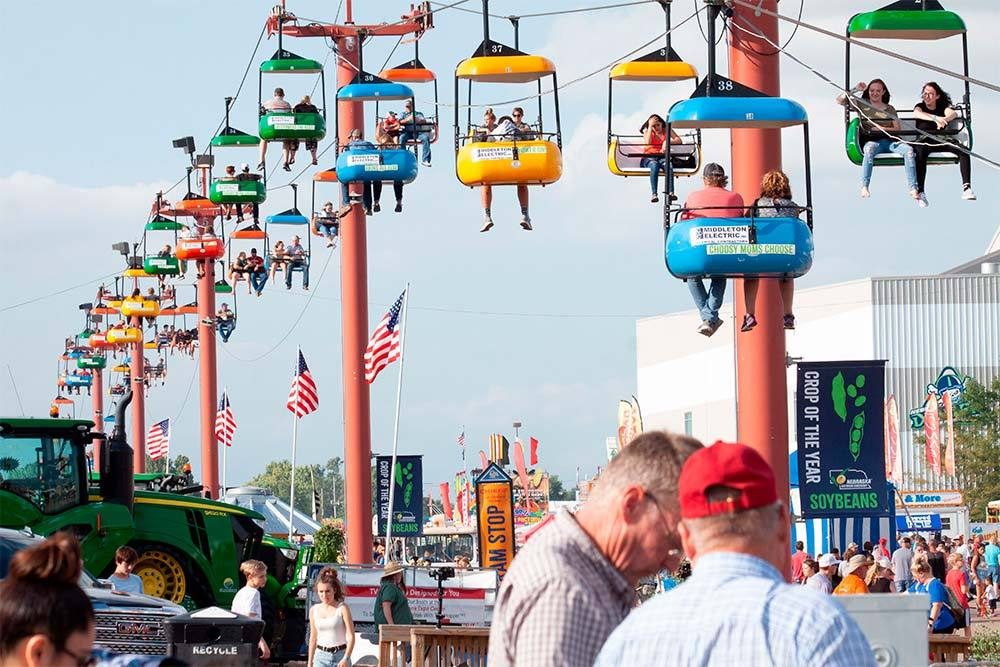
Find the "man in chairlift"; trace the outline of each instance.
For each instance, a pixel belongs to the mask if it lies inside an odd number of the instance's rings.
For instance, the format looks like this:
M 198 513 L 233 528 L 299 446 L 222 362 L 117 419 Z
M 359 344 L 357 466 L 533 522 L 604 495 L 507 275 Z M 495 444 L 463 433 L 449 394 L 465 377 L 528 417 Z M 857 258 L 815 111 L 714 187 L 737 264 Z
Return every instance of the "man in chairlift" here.
M 402 127 L 399 140 L 404 147 L 408 141 L 419 142 L 421 146 L 422 166 L 431 167 L 431 153 L 430 142 L 431 136 L 425 116 L 421 113 L 414 110 L 412 100 L 406 100 L 405 105 L 405 111 L 398 121 Z
M 337 211 L 333 211 L 333 205 L 331 201 L 327 201 L 320 212 L 313 215 L 313 227 L 316 233 L 324 236 L 328 239 L 327 247 L 335 247 L 337 238 L 339 234 L 339 220 L 350 211 L 351 205 L 347 204 L 343 206 Z
M 286 252 L 289 258 L 289 262 L 285 272 L 286 289 L 291 289 L 293 268 L 302 271 L 303 281 L 303 289 L 308 291 L 309 275 L 309 266 L 307 253 L 301 244 L 299 235 L 295 235 L 286 248 Z
M 290 103 L 285 100 L 285 95 L 284 91 L 280 86 L 274 89 L 274 97 L 262 103 L 260 111 L 260 115 L 265 115 L 269 113 L 287 113 L 293 111 Z M 265 167 L 265 160 L 268 142 L 262 139 L 260 143 L 260 159 L 257 169 L 262 171 Z M 287 148 L 283 148 L 283 162 L 287 164 L 289 157 Z
M 726 189 L 728 178 L 723 167 L 715 162 L 706 164 L 703 170 L 703 179 L 704 187 L 689 194 L 681 217 L 685 219 L 700 217 L 722 218 L 743 216 L 745 205 L 741 195 Z M 702 278 L 692 278 L 687 281 L 688 287 L 701 316 L 702 322 L 696 331 L 708 337 L 712 336 L 724 322 L 717 315 L 723 302 L 727 279 L 719 277 L 713 277 L 707 292 Z
M 364 139 L 362 132 L 359 128 L 353 128 L 349 134 L 349 140 L 345 149 L 347 150 L 358 149 L 364 149 L 375 150 L 376 146 L 371 142 Z M 372 186 L 371 182 L 365 181 L 363 184 L 363 192 L 361 200 L 366 215 L 372 215 Z M 342 182 L 342 204 L 346 206 L 357 202 L 357 197 L 350 194 L 349 183 Z
M 241 166 L 241 172 L 234 177 L 238 181 L 261 181 L 261 175 L 250 171 L 249 163 L 243 163 Z M 257 225 L 259 221 L 259 206 L 256 202 L 252 204 L 252 212 L 254 224 Z M 244 221 L 243 210 L 243 204 L 236 204 L 237 222 Z

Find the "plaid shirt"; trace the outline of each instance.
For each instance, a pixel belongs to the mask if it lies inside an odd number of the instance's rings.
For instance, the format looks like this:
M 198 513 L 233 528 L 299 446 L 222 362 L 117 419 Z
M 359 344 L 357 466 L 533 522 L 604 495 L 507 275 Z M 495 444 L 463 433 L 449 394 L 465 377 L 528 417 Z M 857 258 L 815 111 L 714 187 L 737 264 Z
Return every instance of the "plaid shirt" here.
M 633 612 L 607 641 L 594 666 L 655 665 L 770 667 L 875 667 L 874 655 L 862 631 L 834 599 L 804 586 L 786 584 L 778 571 L 766 561 L 744 554 L 715 552 L 699 558 L 692 576 L 684 583 L 668 592 L 655 597 Z
M 489 667 L 502 667 L 515 664 L 519 667 L 545 666 L 591 667 L 603 643 L 634 606 L 635 596 L 632 586 L 598 549 L 569 512 L 561 512 L 528 542 L 513 561 L 499 590 L 491 624 L 488 659 Z

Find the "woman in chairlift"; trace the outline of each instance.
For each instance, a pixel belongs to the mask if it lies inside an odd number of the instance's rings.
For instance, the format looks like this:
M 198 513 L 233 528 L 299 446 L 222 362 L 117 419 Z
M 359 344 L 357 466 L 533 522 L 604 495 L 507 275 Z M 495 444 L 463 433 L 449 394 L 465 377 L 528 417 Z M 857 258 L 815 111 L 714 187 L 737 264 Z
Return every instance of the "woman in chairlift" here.
M 643 151 L 646 156 L 641 159 L 640 166 L 649 168 L 651 191 L 651 203 L 659 203 L 658 190 L 658 179 L 661 171 L 666 172 L 666 167 L 664 153 L 667 138 L 666 133 L 666 124 L 663 118 L 657 114 L 652 114 L 640 128 L 644 141 L 644 147 Z M 670 144 L 681 144 L 681 138 L 671 129 L 670 134 Z
M 869 186 L 873 170 L 875 157 L 881 153 L 894 153 L 903 159 L 905 176 L 911 196 L 920 203 L 920 190 L 917 183 L 916 153 L 913 147 L 906 142 L 893 137 L 892 133 L 901 129 L 896 109 L 889 103 L 891 96 L 884 80 L 877 78 L 867 83 L 861 82 L 852 90 L 861 93 L 862 104 L 850 103 L 848 94 L 842 94 L 835 99 L 842 106 L 853 106 L 858 109 L 860 118 L 858 141 L 863 153 L 860 196 L 867 199 L 870 195 Z
M 971 187 L 971 163 L 969 153 L 945 139 L 939 142 L 923 136 L 917 138 L 916 153 L 916 174 L 921 206 L 927 206 L 927 200 L 924 192 L 924 188 L 929 155 L 933 153 L 950 153 L 957 156 L 962 180 L 962 200 L 973 200 L 977 198 Z M 921 100 L 914 108 L 915 124 L 917 129 L 932 134 L 945 130 L 952 121 L 960 116 L 952 106 L 951 97 L 934 81 L 925 84 L 922 89 Z

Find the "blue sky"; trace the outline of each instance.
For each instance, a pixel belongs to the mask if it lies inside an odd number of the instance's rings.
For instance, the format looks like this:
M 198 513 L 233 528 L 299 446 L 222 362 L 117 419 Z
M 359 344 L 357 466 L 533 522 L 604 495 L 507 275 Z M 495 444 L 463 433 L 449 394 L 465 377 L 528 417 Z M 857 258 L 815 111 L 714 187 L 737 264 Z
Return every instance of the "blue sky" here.
M 604 438 L 615 432 L 616 402 L 635 391 L 635 318 L 689 308 L 688 290 L 663 268 L 661 211 L 649 204 L 645 180 L 613 177 L 605 166 L 606 72 L 561 91 L 565 173 L 559 184 L 530 192 L 535 232 L 522 232 L 513 190 L 500 188 L 494 194 L 494 231 L 480 235 L 479 196 L 455 180 L 453 154 L 447 138 L 434 145 L 434 165 L 406 189 L 403 215 L 385 211 L 368 219 L 370 321 L 374 325 L 408 280 L 412 284 L 399 453 L 424 453 L 427 481 L 447 480 L 460 466 L 455 438 L 464 425 L 472 461 L 492 431 L 510 432 L 515 418 L 541 442 L 541 464 L 564 478 L 593 473 L 604 457 Z M 100 12 L 80 3 L 3 3 L 0 19 L 8 28 L 4 107 L 13 121 L 0 141 L 6 158 L 0 170 L 0 208 L 5 280 L 0 281 L 0 347 L 4 351 L 0 401 L 4 413 L 18 412 L 9 369 L 28 414 L 44 414 L 55 391 L 56 358 L 64 337 L 83 328 L 76 304 L 92 300 L 98 278 L 121 268 L 111 243 L 139 237 L 153 193 L 183 176 L 184 158 L 169 141 L 191 133 L 203 146 L 220 120 L 224 96 L 234 93 L 267 13 L 268 3 L 219 2 L 105 2 Z M 928 178 L 929 210 L 918 210 L 906 196 L 900 170 L 878 170 L 868 202 L 857 199 L 858 168 L 845 160 L 840 109 L 831 101 L 837 92 L 786 58 L 782 60 L 783 94 L 804 103 L 811 117 L 817 254 L 813 270 L 798 283 L 807 286 L 876 275 L 936 273 L 981 253 L 995 230 L 999 179 L 991 167 L 973 164 L 978 203 L 961 202 L 957 168 L 934 168 Z M 301 421 L 298 463 L 312 463 L 343 455 L 339 253 L 329 254 L 316 246 L 310 293 L 268 289 L 260 300 L 239 300 L 239 325 L 229 345 L 219 345 L 220 386 L 227 385 L 240 428 L 228 467 L 231 484 L 262 470 L 268 460 L 289 457 L 291 417 L 284 407 L 296 346 L 301 346 L 320 386 L 321 410 Z M 662 16 L 655 4 L 592 13 L 521 20 L 521 47 L 554 59 L 563 83 L 608 65 L 661 32 Z M 174 356 L 167 385 L 150 390 L 146 423 L 175 416 L 172 450 L 198 458 L 195 363 Z M 475 15 L 452 10 L 439 13 L 421 44 L 421 60 L 440 75 L 441 102 L 451 103 L 451 70 L 481 41 L 481 20 Z M 959 84 L 874 55 L 858 54 L 853 80 L 882 76 L 901 109 L 916 102 L 924 79 L 937 78 L 956 95 Z M 631 131 L 647 115 L 690 93 L 689 84 L 616 88 L 616 126 Z M 968 0 L 948 4 L 967 18 L 973 75 L 993 79 L 999 50 L 988 29 L 991 10 Z M 836 81 L 843 79 L 843 45 L 800 29 L 787 49 Z M 391 446 L 396 367 L 389 368 L 372 387 L 372 450 L 387 453 Z M 975 89 L 976 151 L 1000 156 L 1000 140 L 983 125 L 1000 111 L 997 94 Z M 233 125 L 251 131 L 255 125 L 256 65 L 277 48 L 273 38 L 263 44 L 233 114 Z M 875 7 L 853 1 L 805 7 L 804 19 L 840 33 L 850 14 Z M 693 21 L 679 29 L 673 46 L 703 71 L 706 45 Z M 356 22 L 394 21 L 410 5 L 394 1 L 356 2 Z M 903 51 L 958 69 L 958 39 Z M 337 2 L 290 0 L 288 8 L 303 17 L 332 20 Z M 795 185 L 801 183 L 801 145 L 796 135 L 785 134 L 785 165 Z M 729 166 L 727 133 L 706 136 L 706 158 Z M 328 54 L 321 39 L 288 40 L 288 49 L 322 61 Z M 369 70 L 384 62 L 396 39 L 380 38 L 365 49 Z M 538 12 L 535 1 L 493 2 L 495 14 Z M 499 101 L 532 91 L 482 87 L 477 103 Z M 271 192 L 264 214 L 290 207 L 290 191 Z M 281 80 L 290 97 L 310 91 L 313 78 Z M 493 38 L 511 43 L 509 23 L 493 20 Z M 88 285 L 14 309 L 9 306 L 89 281 Z M 677 0 L 673 13 L 676 24 L 691 14 L 694 3 Z M 309 173 L 301 180 L 300 208 L 309 207 Z M 545 2 L 546 11 L 601 3 Z M 389 64 L 411 58 L 412 46 L 401 45 Z M 418 89 L 418 105 L 429 109 L 428 92 Z M 256 161 L 250 153 L 236 153 L 231 162 Z M 711 382 L 711 378 L 677 378 L 680 383 Z M 793 13 L 798 5 L 786 0 L 781 11 Z M 334 95 L 332 69 L 326 94 Z

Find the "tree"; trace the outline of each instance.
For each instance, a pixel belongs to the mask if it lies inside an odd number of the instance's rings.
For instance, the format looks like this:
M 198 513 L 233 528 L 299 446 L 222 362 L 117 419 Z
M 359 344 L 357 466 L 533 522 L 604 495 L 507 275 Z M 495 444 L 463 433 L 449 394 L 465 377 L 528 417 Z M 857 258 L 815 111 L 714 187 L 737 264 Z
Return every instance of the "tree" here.
M 320 530 L 316 532 L 314 536 L 313 562 L 328 563 L 341 562 L 345 541 L 343 522 L 339 519 L 323 519 Z
M 968 380 L 961 403 L 954 405 L 955 471 L 956 486 L 963 492 L 964 499 L 970 510 L 970 519 L 975 522 L 986 522 L 986 504 L 991 500 L 1000 499 L 1000 376 L 988 388 L 973 379 Z M 914 434 L 914 443 L 922 448 L 926 457 L 926 439 L 922 430 Z M 942 460 L 947 444 L 944 436 L 945 426 L 943 416 L 941 422 Z
M 566 489 L 563 484 L 562 480 L 556 475 L 550 473 L 549 480 L 549 499 L 556 501 L 564 501 L 575 500 L 575 494 L 573 489 Z
M 162 460 L 153 461 L 147 453 L 145 458 L 146 464 L 145 470 L 150 473 L 161 473 L 166 470 L 170 474 L 181 474 L 184 465 L 190 463 L 190 459 L 186 456 L 182 454 L 175 457 L 172 461 Z
M 338 456 L 328 460 L 325 465 L 296 466 L 296 486 L 295 509 L 311 516 L 313 511 L 313 482 L 315 479 L 315 487 L 320 493 L 320 517 L 342 517 L 344 505 L 344 485 L 340 469 L 342 464 Z M 290 497 L 291 477 L 291 463 L 287 459 L 268 463 L 263 473 L 249 479 L 247 485 L 269 489 L 274 495 L 287 503 Z

